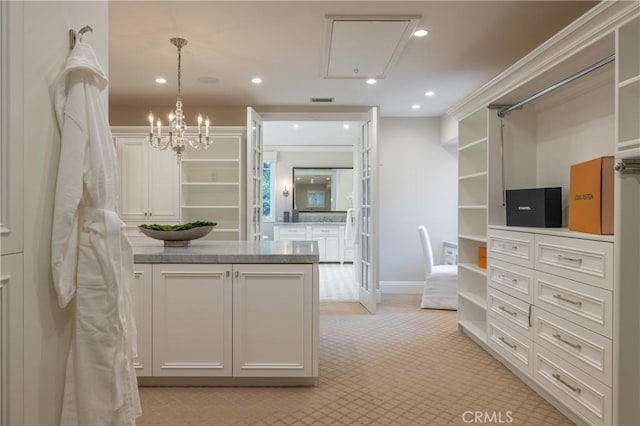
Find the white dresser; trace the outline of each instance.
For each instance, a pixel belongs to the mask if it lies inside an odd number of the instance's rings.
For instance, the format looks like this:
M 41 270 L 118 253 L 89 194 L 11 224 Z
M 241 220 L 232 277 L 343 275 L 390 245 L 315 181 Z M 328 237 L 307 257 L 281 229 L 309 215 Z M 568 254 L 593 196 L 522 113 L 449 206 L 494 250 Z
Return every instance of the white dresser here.
M 321 262 L 349 262 L 353 261 L 353 242 L 345 240 L 345 224 L 338 222 L 335 223 L 327 222 L 321 223 L 280 223 L 274 225 L 274 240 L 287 240 L 291 241 L 302 240 L 308 240 L 317 242 Z
M 532 379 L 544 389 L 592 424 L 612 424 L 613 334 L 613 237 L 583 234 L 558 230 L 489 226 L 487 248 L 488 255 L 487 344 L 513 366 Z

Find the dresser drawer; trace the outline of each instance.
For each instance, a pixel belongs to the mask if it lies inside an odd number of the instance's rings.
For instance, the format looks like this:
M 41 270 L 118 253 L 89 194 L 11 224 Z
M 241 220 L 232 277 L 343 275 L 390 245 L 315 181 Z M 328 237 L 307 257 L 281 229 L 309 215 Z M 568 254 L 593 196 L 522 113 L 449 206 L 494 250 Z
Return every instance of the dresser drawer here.
M 533 308 L 533 327 L 535 335 L 534 339 L 535 343 L 545 347 L 559 355 L 566 361 L 579 368 L 610 387 L 612 386 L 612 341 L 604 337 L 537 307 Z
M 529 268 L 533 268 L 533 234 L 503 230 L 489 229 L 487 255 L 491 258 L 502 260 Z
M 338 236 L 340 232 L 339 233 L 340 228 L 337 226 L 312 226 L 312 233 L 313 237 L 334 236 Z
M 488 288 L 488 311 L 493 315 L 501 319 L 517 330 L 529 339 L 533 339 L 533 335 L 530 323 L 530 304 L 510 296 L 493 288 Z
M 276 227 L 279 235 L 279 239 L 293 239 L 294 237 L 301 240 L 307 240 L 307 231 L 305 226 L 285 226 L 281 227 Z
M 561 317 L 574 322 L 588 329 L 605 336 L 611 339 L 613 330 L 612 303 L 612 292 L 535 270 L 534 292 L 536 305 Z
M 514 366 L 529 376 L 532 374 L 533 350 L 533 345 L 532 341 L 509 327 L 501 319 L 496 317 L 490 312 L 487 314 L 487 342 L 490 347 L 507 360 Z
M 496 288 L 510 295 L 533 304 L 533 270 L 498 260 L 494 259 L 488 259 L 488 268 L 489 286 Z
M 544 235 L 535 235 L 535 269 L 551 273 L 607 289 L 613 290 L 613 244 L 608 242 Z
M 612 392 L 610 388 L 592 377 L 566 362 L 555 354 L 536 344 L 535 349 L 534 372 L 534 380 L 540 384 L 543 388 L 578 414 L 589 424 L 612 425 Z

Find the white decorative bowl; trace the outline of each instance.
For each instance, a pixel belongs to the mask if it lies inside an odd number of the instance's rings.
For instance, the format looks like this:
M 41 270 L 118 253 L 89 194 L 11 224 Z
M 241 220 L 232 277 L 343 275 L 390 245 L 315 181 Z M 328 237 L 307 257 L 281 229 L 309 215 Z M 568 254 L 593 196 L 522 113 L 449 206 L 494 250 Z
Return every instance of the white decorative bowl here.
M 151 238 L 164 241 L 164 247 L 184 247 L 188 246 L 191 240 L 200 238 L 210 233 L 214 226 L 203 226 L 185 230 L 173 231 L 167 231 L 147 229 L 142 227 L 137 227 L 141 232 Z

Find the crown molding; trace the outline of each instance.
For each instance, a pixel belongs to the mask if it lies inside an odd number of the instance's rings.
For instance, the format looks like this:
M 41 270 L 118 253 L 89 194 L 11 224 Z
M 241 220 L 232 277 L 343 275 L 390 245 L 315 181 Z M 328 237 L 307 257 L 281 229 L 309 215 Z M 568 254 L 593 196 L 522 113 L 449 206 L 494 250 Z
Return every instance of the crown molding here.
M 488 105 L 534 78 L 544 73 L 564 61 L 570 56 L 585 49 L 595 42 L 612 33 L 618 27 L 636 16 L 640 13 L 640 2 L 636 1 L 613 0 L 600 3 L 520 60 L 470 95 L 449 109 L 446 113 L 460 120 Z

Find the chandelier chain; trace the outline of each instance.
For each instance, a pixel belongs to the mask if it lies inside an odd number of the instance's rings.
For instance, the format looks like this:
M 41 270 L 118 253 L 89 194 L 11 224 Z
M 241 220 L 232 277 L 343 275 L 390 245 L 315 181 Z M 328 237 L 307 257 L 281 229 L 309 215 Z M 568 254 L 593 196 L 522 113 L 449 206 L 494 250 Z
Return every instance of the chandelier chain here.
M 181 50 L 182 46 L 178 46 L 178 68 L 177 72 L 178 90 L 178 100 L 182 99 L 181 98 Z

